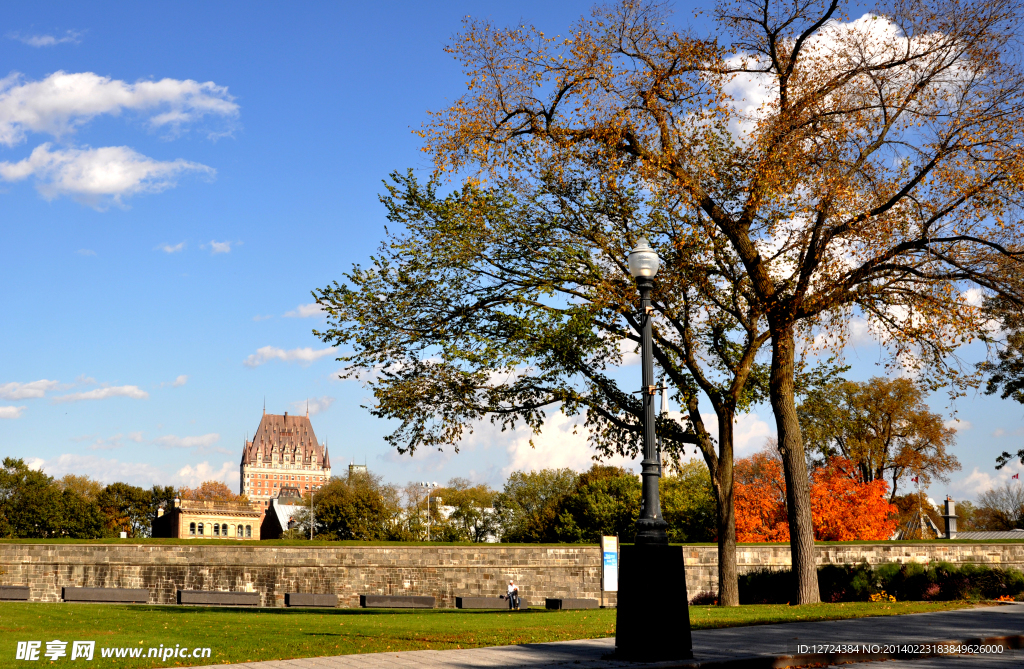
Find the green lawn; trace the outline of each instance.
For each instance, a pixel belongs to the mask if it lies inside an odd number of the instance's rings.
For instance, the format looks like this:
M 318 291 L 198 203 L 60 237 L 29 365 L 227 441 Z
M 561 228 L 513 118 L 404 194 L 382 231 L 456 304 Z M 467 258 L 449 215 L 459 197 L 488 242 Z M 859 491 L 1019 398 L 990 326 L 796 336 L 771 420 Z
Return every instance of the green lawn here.
M 612 609 L 577 611 L 524 611 L 518 613 L 440 609 L 423 611 L 342 609 L 264 609 L 250 610 L 164 606 L 142 606 L 0 602 L 0 667 L 27 666 L 15 660 L 18 641 L 42 641 L 40 660 L 49 663 L 44 656 L 47 641 L 96 641 L 94 660 L 86 665 L 94 667 L 147 667 L 180 666 L 389 651 L 466 648 L 613 636 L 616 612 Z M 903 602 L 894 604 L 847 603 L 802 606 L 762 605 L 724 609 L 716 607 L 691 607 L 691 621 L 695 629 L 795 621 L 824 620 L 942 610 L 970 606 L 965 602 L 929 603 Z M 169 658 L 166 662 L 146 657 L 149 648 L 162 646 L 211 647 L 211 657 L 194 659 Z M 102 659 L 102 648 L 141 648 L 141 659 Z M 56 663 L 79 666 L 70 660 L 72 645 L 68 643 L 67 654 Z

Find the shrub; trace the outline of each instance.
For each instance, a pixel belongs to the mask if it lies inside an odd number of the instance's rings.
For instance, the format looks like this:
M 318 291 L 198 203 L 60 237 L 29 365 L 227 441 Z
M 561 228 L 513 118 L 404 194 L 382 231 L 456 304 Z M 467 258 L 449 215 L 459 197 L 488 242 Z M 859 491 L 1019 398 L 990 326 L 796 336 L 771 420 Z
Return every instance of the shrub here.
M 739 592 L 740 604 L 780 604 L 789 603 L 795 583 L 791 570 L 773 570 L 766 568 L 761 568 L 739 575 Z
M 915 563 L 902 564 L 892 563 L 879 565 L 873 569 L 867 564 L 819 566 L 818 574 L 820 599 L 824 602 L 876 601 L 872 598 L 888 593 L 882 599 L 887 601 L 890 595 L 901 601 L 943 601 L 969 599 L 997 599 L 1001 597 L 1024 599 L 1024 573 L 1016 570 L 969 564 L 960 566 L 942 562 L 926 565 Z M 790 601 L 794 578 L 789 570 L 758 569 L 741 575 L 739 579 L 740 604 L 781 604 Z
M 718 601 L 716 593 L 709 591 L 702 591 L 694 596 L 690 601 L 690 605 L 694 606 L 717 605 Z

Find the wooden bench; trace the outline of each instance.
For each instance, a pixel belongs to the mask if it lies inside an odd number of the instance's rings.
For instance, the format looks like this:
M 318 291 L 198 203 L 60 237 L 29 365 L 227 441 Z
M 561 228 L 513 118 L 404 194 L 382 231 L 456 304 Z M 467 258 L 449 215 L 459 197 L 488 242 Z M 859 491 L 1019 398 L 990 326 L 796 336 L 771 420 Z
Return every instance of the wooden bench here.
M 491 597 L 471 596 L 473 597 L 456 597 L 456 608 L 461 609 L 508 609 L 508 604 L 507 600 L 495 596 Z
M 334 594 L 292 593 L 285 593 L 285 606 L 290 607 L 337 607 L 338 603 L 338 597 Z
M 118 603 L 148 603 L 150 596 L 149 589 L 90 587 L 62 587 L 62 599 L 66 602 Z
M 177 603 L 181 605 L 206 605 L 229 606 L 260 606 L 260 592 L 231 592 L 211 591 L 177 590 Z
M 545 604 L 546 608 L 556 610 L 583 609 L 595 609 L 599 608 L 599 601 L 595 599 L 573 598 L 545 598 Z
M 432 596 L 415 596 L 407 595 L 397 596 L 375 595 L 360 595 L 360 606 L 363 608 L 427 608 L 431 609 L 435 607 L 435 598 Z
M 28 601 L 30 597 L 30 588 L 27 586 L 0 586 L 0 601 Z

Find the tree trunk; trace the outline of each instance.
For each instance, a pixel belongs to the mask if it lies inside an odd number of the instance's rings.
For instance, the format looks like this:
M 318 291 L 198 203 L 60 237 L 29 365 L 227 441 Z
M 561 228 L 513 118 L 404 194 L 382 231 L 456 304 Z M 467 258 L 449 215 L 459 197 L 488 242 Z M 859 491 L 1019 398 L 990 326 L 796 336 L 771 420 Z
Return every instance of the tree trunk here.
M 815 603 L 820 601 L 818 584 L 809 480 L 801 432 L 796 411 L 794 385 L 795 357 L 795 341 L 792 324 L 779 331 L 773 332 L 772 342 L 773 346 L 770 376 L 770 395 L 777 426 L 779 448 L 782 457 L 785 476 L 788 518 L 793 572 L 796 578 L 795 604 Z
M 715 485 L 717 498 L 718 559 L 719 606 L 739 606 L 736 549 L 735 514 L 733 487 L 734 478 L 733 455 L 733 413 L 724 411 L 718 416 L 719 434 L 719 463 Z

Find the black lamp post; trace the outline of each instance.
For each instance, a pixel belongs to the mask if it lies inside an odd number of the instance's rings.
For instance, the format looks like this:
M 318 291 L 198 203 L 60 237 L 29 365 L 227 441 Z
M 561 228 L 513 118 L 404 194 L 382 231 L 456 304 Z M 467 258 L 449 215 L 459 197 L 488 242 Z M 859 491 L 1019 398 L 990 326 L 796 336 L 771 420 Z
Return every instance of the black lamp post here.
M 667 524 L 661 516 L 659 493 L 660 460 L 655 429 L 655 409 L 654 404 L 657 388 L 654 383 L 653 366 L 653 348 L 651 318 L 653 311 L 651 304 L 651 294 L 653 287 L 653 279 L 660 266 L 660 259 L 645 238 L 641 238 L 628 257 L 629 273 L 636 279 L 641 297 L 642 415 L 643 432 L 642 489 L 642 508 L 637 523 L 636 545 L 668 545 Z
M 621 545 L 616 622 L 616 654 L 628 660 L 653 661 L 693 658 L 683 552 L 681 546 L 669 546 L 666 521 L 662 518 L 659 497 L 660 460 L 656 436 L 654 399 L 657 391 L 653 376 L 653 359 L 651 291 L 661 260 L 645 238 L 641 238 L 628 257 L 629 273 L 636 279 L 641 296 L 642 410 L 643 455 L 642 466 L 642 506 L 634 545 Z

